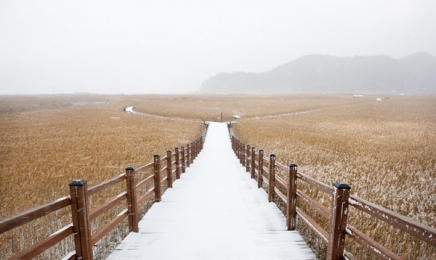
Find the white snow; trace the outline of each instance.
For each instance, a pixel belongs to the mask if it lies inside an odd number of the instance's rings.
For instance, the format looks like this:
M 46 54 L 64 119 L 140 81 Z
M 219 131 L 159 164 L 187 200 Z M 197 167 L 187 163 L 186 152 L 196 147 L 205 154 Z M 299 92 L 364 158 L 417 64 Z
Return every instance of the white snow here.
M 134 106 L 128 106 L 130 107 L 126 107 L 125 110 L 126 112 L 131 113 L 136 113 L 134 110 Z
M 296 231 L 286 231 L 285 218 L 274 203 L 268 203 L 267 195 L 263 189 L 258 189 L 256 183 L 239 163 L 232 150 L 226 123 L 216 123 L 210 122 L 204 148 L 191 166 L 182 177 L 173 184 L 173 188 L 166 191 L 162 197 L 162 201 L 153 205 L 139 224 L 139 233 L 130 233 L 126 238 L 107 259 L 111 260 L 122 259 L 209 259 L 317 259 Z

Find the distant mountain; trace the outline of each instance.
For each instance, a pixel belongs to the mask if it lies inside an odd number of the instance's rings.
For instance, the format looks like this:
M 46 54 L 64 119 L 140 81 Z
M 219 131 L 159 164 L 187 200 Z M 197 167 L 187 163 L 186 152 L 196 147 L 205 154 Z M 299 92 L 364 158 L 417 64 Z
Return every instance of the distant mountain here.
M 341 58 L 325 55 L 308 55 L 282 65 L 269 71 L 261 73 L 248 73 L 244 72 L 226 73 L 220 73 L 204 81 L 201 88 L 201 92 L 208 93 L 288 92 L 314 92 L 337 93 L 408 93 L 419 94 L 436 93 L 436 57 L 425 53 L 417 53 L 398 60 L 387 56 L 360 56 Z

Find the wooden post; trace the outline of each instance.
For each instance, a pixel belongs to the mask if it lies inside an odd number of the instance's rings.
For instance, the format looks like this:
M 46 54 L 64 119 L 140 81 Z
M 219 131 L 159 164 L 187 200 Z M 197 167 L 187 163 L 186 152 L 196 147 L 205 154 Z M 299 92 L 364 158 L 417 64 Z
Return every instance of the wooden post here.
M 70 192 L 72 212 L 72 216 L 74 236 L 76 256 L 76 259 L 93 260 L 93 254 L 91 240 L 91 225 L 89 222 L 89 203 L 87 193 L 87 180 L 75 180 L 69 184 L 70 188 Z
M 269 176 L 268 195 L 268 201 L 271 202 L 272 202 L 274 198 L 274 194 L 275 176 L 275 156 L 274 154 L 270 154 L 269 169 Z
M 195 143 L 191 143 L 190 148 L 191 155 L 190 156 L 190 164 L 192 164 L 195 156 Z
M 191 158 L 191 164 L 193 163 L 193 159 L 194 161 L 196 154 L 195 156 L 196 152 L 196 142 L 194 141 L 192 142 L 190 148 L 191 146 L 191 155 L 190 160 Z
M 172 188 L 173 181 L 172 164 L 172 151 L 168 150 L 167 153 L 167 183 L 168 188 Z
M 195 140 L 192 144 L 192 151 L 191 164 L 196 157 L 197 147 L 197 141 Z
M 182 170 L 181 168 L 183 174 L 184 172 L 185 174 L 186 169 L 185 158 L 185 150 L 183 146 L 181 148 L 181 156 Z
M 250 159 L 250 145 L 247 145 L 246 148 L 246 161 L 245 165 L 246 169 L 246 172 L 249 172 L 250 170 L 250 164 L 251 166 Z
M 232 147 L 235 154 L 237 155 L 236 144 L 236 140 L 234 136 L 232 136 Z
M 175 149 L 175 159 L 176 175 L 176 179 L 180 179 L 181 172 L 180 165 L 180 158 L 179 149 L 177 146 Z
M 198 140 L 199 139 L 195 140 L 194 145 L 194 155 L 193 159 L 197 158 L 198 150 Z
M 190 167 L 190 153 L 191 149 L 190 144 L 187 144 L 187 152 L 186 150 L 187 163 L 186 167 Z
M 235 153 L 238 159 L 239 159 L 239 140 L 237 139 L 235 139 Z
M 154 190 L 155 194 L 155 202 L 160 202 L 161 200 L 162 191 L 161 184 L 161 177 L 160 172 L 161 168 L 160 163 L 160 155 L 154 155 L 154 182 L 155 186 Z
M 336 259 L 343 259 L 344 248 L 346 229 L 348 210 L 349 203 L 348 202 L 351 187 L 344 183 L 334 183 L 333 186 L 332 211 L 331 216 L 329 244 L 328 243 L 327 259 L 331 260 Z
M 258 188 L 261 188 L 263 184 L 263 156 L 264 152 L 261 148 L 261 150 L 259 150 L 259 155 L 258 168 L 259 166 L 258 172 L 258 176 L 257 180 L 258 184 Z
M 252 149 L 251 152 L 251 178 L 254 179 L 255 177 L 255 160 L 256 162 L 255 157 L 255 147 L 250 148 Z
M 295 164 L 291 164 L 290 163 L 288 172 L 287 193 L 287 201 L 286 216 L 286 220 L 287 230 L 295 230 L 296 228 L 296 210 L 297 188 L 297 167 L 299 167 Z
M 240 158 L 239 153 L 239 139 L 235 139 L 235 153 L 238 159 Z
M 246 161 L 245 156 L 246 156 L 245 151 L 245 144 L 242 143 L 241 146 L 241 162 L 243 167 L 245 167 L 245 161 L 246 163 L 245 159 Z
M 138 213 L 137 199 L 136 192 L 136 173 L 134 168 L 132 167 L 128 167 L 125 169 L 126 173 L 126 177 L 127 197 L 128 211 L 129 231 L 132 232 L 139 232 L 138 225 L 139 220 Z
M 242 141 L 241 143 L 239 139 L 238 146 L 238 152 L 239 156 L 238 157 L 240 161 L 241 166 L 242 164 L 242 156 L 243 152 L 242 154 L 242 148 L 240 147 L 243 147 Z
M 237 148 L 237 141 L 235 137 L 233 135 L 232 138 L 233 150 L 237 157 L 238 157 L 237 151 L 236 146 Z

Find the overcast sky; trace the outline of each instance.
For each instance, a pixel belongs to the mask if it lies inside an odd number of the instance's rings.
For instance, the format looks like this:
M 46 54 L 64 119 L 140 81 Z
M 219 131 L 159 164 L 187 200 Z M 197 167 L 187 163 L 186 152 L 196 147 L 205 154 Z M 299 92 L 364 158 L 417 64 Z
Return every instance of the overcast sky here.
M 436 0 L 352 0 L 334 1 L 316 0 L 312 1 L 270 0 L 192 0 L 176 1 L 118 0 L 88 0 L 84 1 L 62 0 L 0 0 L 0 94 L 33 94 L 85 92 L 100 93 L 147 93 L 194 92 L 199 90 L 203 81 L 220 72 L 263 72 L 308 54 L 327 54 L 340 57 L 352 56 L 383 55 L 400 58 L 416 52 L 426 52 L 436 56 Z

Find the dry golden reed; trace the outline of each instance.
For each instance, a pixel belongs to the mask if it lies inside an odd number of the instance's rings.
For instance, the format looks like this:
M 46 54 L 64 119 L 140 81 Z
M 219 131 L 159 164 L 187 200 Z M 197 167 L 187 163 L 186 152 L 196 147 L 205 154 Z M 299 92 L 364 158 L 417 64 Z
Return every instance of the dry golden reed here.
M 342 97 L 342 101 L 332 105 L 286 116 L 267 118 L 252 118 L 239 120 L 235 128 L 237 135 L 245 142 L 265 150 L 265 154 L 275 153 L 279 162 L 286 163 L 298 163 L 300 171 L 330 186 L 334 182 L 345 182 L 352 187 L 351 194 L 365 199 L 430 226 L 436 227 L 436 97 L 385 96 L 381 101 L 376 101 L 376 96 L 366 96 L 355 100 L 351 95 Z M 357 227 L 396 253 L 407 259 L 428 259 L 436 257 L 436 249 L 352 209 L 349 218 L 351 224 Z M 347 247 L 359 258 L 371 259 L 368 253 L 348 241 Z M 306 192 L 319 199 L 324 205 L 329 206 L 330 202 L 329 198 L 315 192 L 306 190 Z M 328 222 L 323 225 L 328 231 Z
M 5 189 L 0 189 L 1 204 L 0 217 L 5 217 L 44 203 L 68 194 L 68 183 L 74 179 L 83 178 L 89 181 L 90 186 L 120 173 L 129 165 L 138 166 L 150 161 L 154 153 L 165 154 L 166 149 L 171 149 L 196 139 L 202 128 L 202 121 L 229 121 L 240 116 L 234 128 L 238 137 L 244 142 L 265 150 L 265 155 L 276 153 L 278 163 L 298 163 L 300 171 L 329 185 L 337 181 L 348 183 L 353 188 L 350 193 L 436 228 L 436 96 L 424 96 L 366 95 L 362 98 L 355 98 L 351 95 L 297 94 L 281 95 L 181 95 L 89 96 L 62 96 L 16 97 L 18 101 L 5 97 L 0 98 L 0 117 L 2 123 L 0 133 L 1 183 L 7 183 Z M 364 214 L 351 209 L 350 220 L 352 224 L 406 259 L 427 259 L 436 258 L 435 249 Z M 14 243 L 1 241 L 1 250 L 15 251 L 35 238 L 35 233 L 47 233 L 47 221 L 27 226 L 16 234 Z M 361 259 L 372 259 L 367 252 L 347 239 L 347 249 Z M 299 231 L 310 238 L 309 244 L 319 251 L 325 250 L 319 239 L 303 227 Z M 330 207 L 330 198 L 315 191 L 305 191 L 326 206 Z M 126 114 L 122 109 L 133 104 L 136 110 L 148 115 Z M 58 216 L 52 216 L 48 219 L 58 228 L 62 226 Z M 118 232 L 100 243 L 116 243 Z M 97 205 L 114 195 L 108 194 L 92 202 Z M 63 223 L 71 222 L 68 212 L 59 214 L 67 219 Z M 328 229 L 328 220 L 321 225 Z M 306 188 L 300 181 L 300 188 Z
M 0 191 L 0 218 L 5 218 L 70 194 L 68 184 L 75 179 L 86 179 L 89 187 L 120 174 L 128 166 L 137 167 L 152 161 L 155 153 L 166 155 L 166 151 L 185 145 L 200 136 L 203 126 L 202 121 L 193 122 L 165 119 L 124 112 L 124 108 L 135 103 L 131 96 L 20 96 L 2 97 L 0 107 L 0 158 L 0 181 L 3 185 Z M 41 219 L 25 225 L 21 228 L 4 233 L 0 237 L 0 259 L 22 250 L 35 242 L 71 222 L 71 214 L 66 210 L 61 210 Z M 91 197 L 91 206 L 97 206 L 119 193 L 125 184 L 121 183 L 119 187 Z M 120 213 L 116 210 L 99 217 L 93 226 L 94 231 L 102 226 L 100 224 Z M 68 252 L 62 242 L 56 256 L 49 254 L 43 254 L 38 259 L 57 259 Z M 66 240 L 65 244 L 72 243 Z

